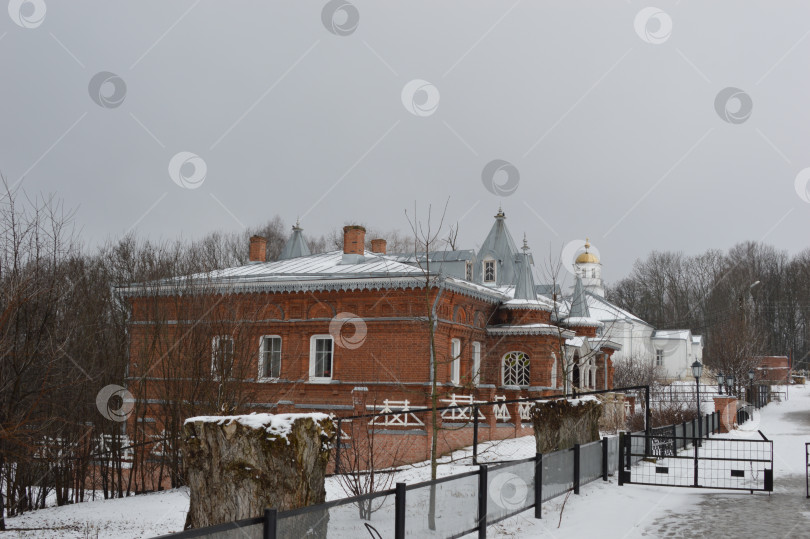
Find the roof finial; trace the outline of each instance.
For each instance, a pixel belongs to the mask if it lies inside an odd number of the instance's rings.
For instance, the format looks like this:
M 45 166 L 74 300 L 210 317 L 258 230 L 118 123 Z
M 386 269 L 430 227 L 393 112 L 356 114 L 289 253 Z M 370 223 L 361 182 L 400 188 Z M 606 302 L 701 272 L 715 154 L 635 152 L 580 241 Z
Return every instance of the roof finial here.
M 584 246 L 586 250 L 587 251 L 591 246 L 589 242 L 589 238 L 586 237 L 586 241 Z
M 300 217 L 301 216 L 297 217 L 295 225 L 293 226 L 293 230 L 300 230 Z
M 502 207 L 500 203 L 498 212 L 495 217 L 497 219 L 504 219 L 505 217 L 505 215 L 502 209 Z
M 525 252 L 529 250 L 529 246 L 528 248 L 526 233 L 524 231 L 523 244 L 522 250 Z

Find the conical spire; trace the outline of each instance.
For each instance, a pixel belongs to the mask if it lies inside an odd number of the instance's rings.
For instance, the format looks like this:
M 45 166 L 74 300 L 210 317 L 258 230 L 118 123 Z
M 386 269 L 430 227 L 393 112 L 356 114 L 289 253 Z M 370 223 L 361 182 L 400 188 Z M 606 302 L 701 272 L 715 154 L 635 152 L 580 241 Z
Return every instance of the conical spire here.
M 590 318 L 590 313 L 581 276 L 577 274 L 576 279 L 569 316 L 569 317 L 582 318 Z
M 290 237 L 283 247 L 278 260 L 283 260 L 310 255 L 311 253 L 303 234 L 303 230 L 300 226 L 298 219 L 292 229 L 293 231 Z
M 531 268 L 531 259 L 525 233 L 524 234 L 522 253 L 518 257 L 518 265 L 515 286 L 514 299 L 529 300 L 537 300 L 533 275 Z
M 518 249 L 506 225 L 504 210 L 500 206 L 494 223 L 476 256 L 475 281 L 486 285 L 507 286 L 514 284 L 517 271 L 515 259 L 520 255 Z M 496 268 L 495 283 L 484 281 L 483 266 L 486 261 L 494 261 Z

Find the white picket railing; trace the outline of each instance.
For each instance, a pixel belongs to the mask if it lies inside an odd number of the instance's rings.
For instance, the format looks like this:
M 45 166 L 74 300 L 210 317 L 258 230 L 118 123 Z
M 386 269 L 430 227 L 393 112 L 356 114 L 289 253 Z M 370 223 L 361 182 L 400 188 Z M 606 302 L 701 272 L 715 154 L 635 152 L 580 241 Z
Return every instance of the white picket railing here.
M 452 408 L 441 412 L 442 419 L 446 421 L 472 421 L 472 405 L 485 403 L 487 401 L 480 401 L 474 400 L 472 395 L 461 395 L 451 394 L 449 399 L 441 399 L 441 403 L 446 403 L 446 406 L 459 406 L 459 408 Z M 478 419 L 482 420 L 486 419 L 479 407 L 478 412 Z
M 409 400 L 397 401 L 385 399 L 382 406 L 375 406 L 369 405 L 368 408 L 385 415 L 374 417 L 369 423 L 369 425 L 374 425 L 390 427 L 401 427 L 424 426 L 424 423 L 414 414 L 410 411 Z

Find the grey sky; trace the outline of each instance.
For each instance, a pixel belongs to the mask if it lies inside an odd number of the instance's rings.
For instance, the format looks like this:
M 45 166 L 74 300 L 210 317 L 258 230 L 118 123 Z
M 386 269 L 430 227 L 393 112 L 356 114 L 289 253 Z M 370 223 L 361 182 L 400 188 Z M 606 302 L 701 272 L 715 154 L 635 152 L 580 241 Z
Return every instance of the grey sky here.
M 277 213 L 291 224 L 299 214 L 308 233 L 319 234 L 352 219 L 383 229 L 409 227 L 402 211 L 414 205 L 441 207 L 449 196 L 448 220 L 460 220 L 460 245 L 472 248 L 484 238 L 501 203 L 517 241 L 525 230 L 537 261 L 571 241 L 589 236 L 603 257 L 605 279 L 612 282 L 627 273 L 633 261 L 654 249 L 696 252 L 745 240 L 763 240 L 794 252 L 807 247 L 810 206 L 798 195 L 793 179 L 810 164 L 810 71 L 810 3 L 664 1 L 654 4 L 672 19 L 671 36 L 651 20 L 647 43 L 634 30 L 634 17 L 649 4 L 634 2 L 387 2 L 353 1 L 360 18 L 356 30 L 341 37 L 327 31 L 321 20 L 325 1 L 309 2 L 100 2 L 45 0 L 48 12 L 36 28 L 24 28 L 0 14 L 0 171 L 14 184 L 22 177 L 27 192 L 57 192 L 69 207 L 79 206 L 76 218 L 88 246 L 121 235 L 137 223 L 137 231 L 152 238 L 197 237 L 209 231 L 258 224 Z M 511 196 L 495 196 L 482 185 L 482 169 L 494 158 L 511 162 L 520 173 L 520 184 Z M 204 181 L 194 190 L 173 183 L 168 170 L 171 158 L 181 151 L 196 153 L 208 166 Z M 724 122 L 715 110 L 715 96 L 727 86 L 742 89 L 754 103 L 750 117 L 741 123 Z M 91 100 L 87 84 L 100 71 L 115 73 L 127 86 L 121 106 L 106 108 Z M 430 82 L 439 92 L 438 106 L 423 117 L 412 114 L 403 106 L 401 91 L 414 78 Z M 35 26 L 33 5 L 23 5 L 23 15 Z

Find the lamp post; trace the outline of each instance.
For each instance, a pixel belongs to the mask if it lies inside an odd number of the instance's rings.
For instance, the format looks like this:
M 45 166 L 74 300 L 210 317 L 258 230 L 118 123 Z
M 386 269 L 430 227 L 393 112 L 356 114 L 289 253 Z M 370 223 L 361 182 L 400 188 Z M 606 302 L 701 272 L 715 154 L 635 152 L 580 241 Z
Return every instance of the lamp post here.
M 727 394 L 730 396 L 735 395 L 734 386 L 735 379 L 733 374 L 727 374 L 726 377 L 726 382 Z
M 718 388 L 718 392 L 720 396 L 721 395 L 723 394 L 722 388 L 724 381 L 724 376 L 722 372 L 718 372 L 716 376 Z
M 702 432 L 702 420 L 701 416 L 700 393 L 700 386 L 699 382 L 702 374 L 703 366 L 697 359 L 691 366 L 693 375 L 695 377 L 696 385 L 696 394 L 698 418 L 698 446 L 701 446 Z
M 748 397 L 749 404 L 754 404 L 753 389 L 753 384 L 755 373 L 756 372 L 752 369 L 751 368 L 748 372 L 749 384 L 749 393 Z

